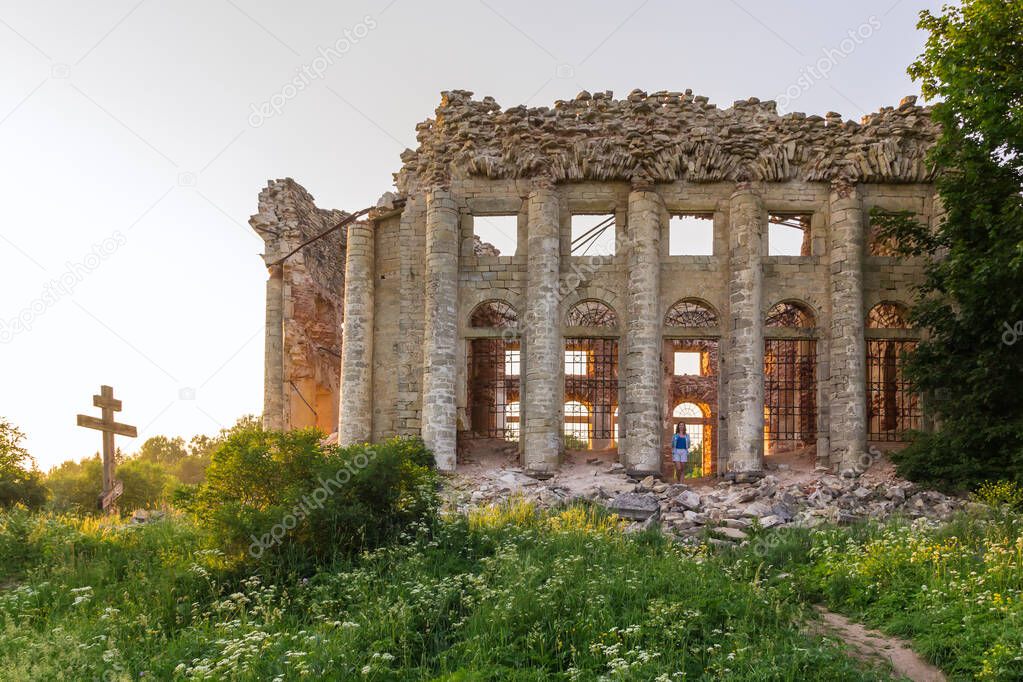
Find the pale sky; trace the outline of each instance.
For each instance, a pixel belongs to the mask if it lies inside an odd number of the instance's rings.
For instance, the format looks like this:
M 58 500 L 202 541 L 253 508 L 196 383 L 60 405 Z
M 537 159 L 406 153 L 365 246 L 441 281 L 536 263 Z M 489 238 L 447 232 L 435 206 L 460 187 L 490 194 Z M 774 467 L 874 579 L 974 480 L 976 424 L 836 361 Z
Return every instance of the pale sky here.
M 583 90 L 692 90 L 724 108 L 738 98 L 778 99 L 783 110 L 822 114 L 833 109 L 853 119 L 919 91 L 904 72 L 926 37 L 915 29 L 917 12 L 940 2 L 882 0 L 876 2 L 623 0 L 614 3 L 499 0 L 424 3 L 413 0 L 334 2 L 247 0 L 98 0 L 91 2 L 0 2 L 0 187 L 6 214 L 0 225 L 0 413 L 28 433 L 27 447 L 43 468 L 97 451 L 100 433 L 75 427 L 75 413 L 98 414 L 90 398 L 105 382 L 125 404 L 119 420 L 139 426 L 139 440 L 117 439 L 129 453 L 148 436 L 211 433 L 261 409 L 265 270 L 259 257 L 263 244 L 246 225 L 268 178 L 294 177 L 326 208 L 358 210 L 391 189 L 401 150 L 415 146 L 415 124 L 432 115 L 443 89 L 465 89 L 495 97 L 502 106 L 547 105 Z

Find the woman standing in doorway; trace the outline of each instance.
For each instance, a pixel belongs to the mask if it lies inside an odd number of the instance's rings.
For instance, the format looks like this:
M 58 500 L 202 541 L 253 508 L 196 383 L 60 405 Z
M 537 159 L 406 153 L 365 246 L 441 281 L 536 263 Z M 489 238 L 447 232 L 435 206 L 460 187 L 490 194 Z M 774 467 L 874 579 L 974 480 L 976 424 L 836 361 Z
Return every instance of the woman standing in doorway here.
M 675 480 L 683 480 L 691 443 L 690 437 L 687 433 L 685 424 L 681 422 L 677 424 L 672 444 L 672 459 L 674 470 Z

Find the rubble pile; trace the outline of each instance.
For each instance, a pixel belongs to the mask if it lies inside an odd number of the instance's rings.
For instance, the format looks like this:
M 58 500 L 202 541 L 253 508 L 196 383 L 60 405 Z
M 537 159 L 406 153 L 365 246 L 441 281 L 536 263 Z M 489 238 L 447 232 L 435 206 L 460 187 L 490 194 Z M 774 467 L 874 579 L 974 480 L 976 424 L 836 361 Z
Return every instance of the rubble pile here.
M 452 177 L 479 176 L 494 178 L 546 178 L 552 182 L 593 180 L 602 181 L 663 182 L 770 181 L 922 182 L 930 179 L 932 172 L 925 159 L 939 132 L 928 108 L 916 105 L 916 97 L 905 97 L 897 107 L 886 107 L 855 122 L 832 111 L 823 116 L 778 112 L 776 102 L 749 98 L 722 110 L 690 90 L 647 92 L 635 89 L 624 99 L 614 99 L 612 92 L 582 92 L 573 100 L 560 100 L 552 107 L 514 107 L 503 109 L 491 96 L 476 101 L 468 90 L 444 91 L 435 117 L 417 125 L 419 148 L 402 153 L 403 167 L 395 179 L 400 192 L 412 193 L 415 186 L 447 186 Z
M 928 490 L 893 476 L 848 478 L 817 470 L 808 476 L 791 476 L 781 470 L 750 482 L 725 481 L 695 484 L 663 482 L 651 476 L 638 481 L 627 476 L 620 464 L 600 464 L 603 470 L 591 472 L 592 483 L 582 476 L 536 480 L 514 467 L 498 469 L 486 475 L 454 480 L 448 490 L 448 505 L 460 512 L 522 496 L 543 509 L 582 500 L 599 503 L 631 522 L 630 529 L 639 530 L 658 523 L 663 531 L 685 538 L 701 538 L 709 533 L 714 544 L 742 542 L 749 537 L 751 528 L 812 527 L 827 523 L 842 525 L 869 519 L 881 520 L 897 514 L 910 518 L 946 519 L 967 504 L 964 500 Z

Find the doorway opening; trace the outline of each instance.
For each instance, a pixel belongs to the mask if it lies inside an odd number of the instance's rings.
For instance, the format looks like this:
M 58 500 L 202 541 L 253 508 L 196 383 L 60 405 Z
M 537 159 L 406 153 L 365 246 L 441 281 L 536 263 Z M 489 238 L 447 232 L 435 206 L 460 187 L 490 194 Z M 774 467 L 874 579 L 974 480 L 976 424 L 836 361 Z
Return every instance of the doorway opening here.
M 815 317 L 807 305 L 796 302 L 781 302 L 771 308 L 765 322 L 764 384 L 764 452 L 766 456 L 805 449 L 816 445 L 817 433 L 817 344 L 815 336 Z
M 679 424 L 684 424 L 686 432 L 690 438 L 690 446 L 688 462 L 684 467 L 684 478 L 698 478 L 712 474 L 714 468 L 713 455 L 713 429 L 710 405 L 684 400 L 672 408 L 670 423 L 670 434 L 674 434 Z M 664 473 L 669 481 L 674 474 L 674 468 L 670 458 L 670 449 L 667 466 L 671 473 Z

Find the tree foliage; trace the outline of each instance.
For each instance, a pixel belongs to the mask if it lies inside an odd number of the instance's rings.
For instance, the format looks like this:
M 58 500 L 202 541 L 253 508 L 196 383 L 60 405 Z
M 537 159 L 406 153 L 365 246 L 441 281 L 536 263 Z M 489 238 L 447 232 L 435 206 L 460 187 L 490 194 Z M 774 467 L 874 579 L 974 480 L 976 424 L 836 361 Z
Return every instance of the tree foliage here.
M 19 429 L 0 416 L 0 510 L 20 503 L 30 508 L 37 508 L 46 501 L 46 491 L 42 484 L 42 478 L 32 457 L 22 445 L 24 435 Z
M 148 438 L 138 450 L 136 456 L 139 460 L 171 466 L 176 464 L 190 455 L 184 440 L 181 436 L 171 438 L 161 435 Z
M 913 321 L 928 334 L 908 360 L 908 375 L 924 398 L 925 408 L 935 421 L 936 430 L 920 436 L 896 458 L 903 475 L 955 487 L 972 487 L 982 480 L 1010 477 L 1023 481 L 1023 207 L 1023 3 L 1000 0 L 966 0 L 959 6 L 945 6 L 941 14 L 922 11 L 918 27 L 930 32 L 924 52 L 908 69 L 928 99 L 939 99 L 932 113 L 943 129 L 931 159 L 938 171 L 936 186 L 946 213 L 934 231 L 903 215 L 873 215 L 883 237 L 894 237 L 904 254 L 927 257 L 927 275 L 913 310 Z
M 253 416 L 243 416 L 232 427 L 223 429 L 215 436 L 195 435 L 188 444 L 180 437 L 155 436 L 146 440 L 135 454 L 126 456 L 119 449 L 115 458 L 117 462 L 116 476 L 124 485 L 124 492 L 116 504 L 122 512 L 156 508 L 172 503 L 177 497 L 188 498 L 188 488 L 193 488 L 204 481 L 212 453 L 233 434 L 241 430 L 258 429 L 258 423 Z M 44 482 L 51 495 L 49 507 L 54 511 L 84 514 L 96 512 L 97 499 L 102 490 L 102 463 L 99 454 L 77 461 L 67 461 L 50 471 Z

